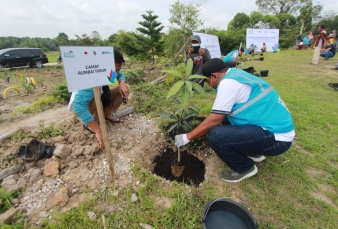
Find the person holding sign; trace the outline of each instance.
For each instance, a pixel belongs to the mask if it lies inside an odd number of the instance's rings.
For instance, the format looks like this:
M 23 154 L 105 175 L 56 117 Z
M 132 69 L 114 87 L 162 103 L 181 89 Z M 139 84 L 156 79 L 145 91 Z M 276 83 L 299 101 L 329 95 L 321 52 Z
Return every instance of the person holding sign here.
M 126 103 L 130 92 L 130 88 L 128 84 L 126 84 L 126 79 L 121 71 L 122 65 L 125 61 L 122 54 L 118 50 L 114 49 L 115 68 L 115 72 L 111 76 L 110 80 L 114 80 L 116 78 L 120 85 L 111 89 L 107 86 L 101 86 L 101 97 L 102 103 L 104 110 L 104 115 L 106 120 L 113 123 L 118 123 L 122 121 L 114 114 L 123 102 Z M 94 97 L 94 93 L 93 88 L 89 88 L 81 90 L 72 93 L 72 95 L 69 106 L 69 110 L 71 107 L 75 113 L 80 119 L 84 123 L 83 127 L 87 130 L 96 135 L 98 141 L 101 149 L 103 149 L 104 145 L 102 136 L 101 129 L 98 123 L 98 116 Z
M 200 48 L 201 40 L 200 36 L 194 34 L 191 38 L 191 45 L 188 49 L 187 52 L 187 61 L 190 57 L 193 61 L 193 66 L 192 73 L 190 74 L 195 75 L 195 74 L 199 75 L 202 75 L 202 67 L 204 63 L 210 59 L 211 59 L 210 51 L 206 48 Z M 189 79 L 189 81 L 193 81 L 200 84 L 203 88 L 204 83 L 200 83 L 201 79 Z
M 230 67 L 236 67 L 240 62 L 238 60 L 238 56 L 243 54 L 244 52 L 244 48 L 240 48 L 239 50 L 234 50 L 229 53 L 224 57 L 223 62 L 224 62 Z
M 259 171 L 253 162 L 262 162 L 265 158 L 264 155 L 269 156 L 277 156 L 287 151 L 291 145 L 295 135 L 294 126 L 291 115 L 283 101 L 275 90 L 265 81 L 240 69 L 231 68 L 219 58 L 215 58 L 210 60 L 203 65 L 203 75 L 207 77 L 206 81 L 217 93 L 211 113 L 202 123 L 189 133 L 181 134 L 175 136 L 175 144 L 178 148 L 187 144 L 192 140 L 208 133 L 208 141 L 210 146 L 221 159 L 228 165 L 229 169 L 225 170 L 220 173 L 221 179 L 228 182 L 237 182 L 255 175 Z

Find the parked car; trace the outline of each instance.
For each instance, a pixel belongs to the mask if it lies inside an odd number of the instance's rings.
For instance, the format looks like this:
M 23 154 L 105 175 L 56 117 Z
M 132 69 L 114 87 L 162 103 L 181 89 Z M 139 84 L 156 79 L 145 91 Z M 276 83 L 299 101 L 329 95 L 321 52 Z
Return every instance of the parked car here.
M 4 68 L 9 67 L 27 66 L 40 68 L 44 65 L 42 64 L 48 63 L 48 59 L 46 55 L 41 49 L 37 48 L 7 48 L 9 49 L 4 49 L 0 50 L 0 72 L 4 70 Z

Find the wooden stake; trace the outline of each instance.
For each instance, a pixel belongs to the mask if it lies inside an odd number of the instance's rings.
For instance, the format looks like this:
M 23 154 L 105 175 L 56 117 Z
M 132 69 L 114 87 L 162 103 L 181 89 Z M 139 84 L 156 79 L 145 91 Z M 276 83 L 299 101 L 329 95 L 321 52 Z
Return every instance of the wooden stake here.
M 104 115 L 102 103 L 101 98 L 101 94 L 100 87 L 94 87 L 94 96 L 97 110 L 102 134 L 103 140 L 105 147 L 104 151 L 105 151 L 108 163 L 110 170 L 111 180 L 114 181 L 115 181 L 115 177 L 114 162 L 111 153 L 110 147 L 110 143 L 108 137 L 107 129 Z

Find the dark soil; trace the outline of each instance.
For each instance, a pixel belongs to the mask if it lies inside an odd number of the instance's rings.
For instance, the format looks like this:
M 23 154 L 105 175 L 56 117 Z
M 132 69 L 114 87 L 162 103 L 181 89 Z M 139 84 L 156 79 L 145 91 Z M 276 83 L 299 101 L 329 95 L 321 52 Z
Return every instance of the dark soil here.
M 193 140 L 186 146 L 194 149 L 203 149 L 208 147 L 208 139 L 207 135 L 205 135 L 201 137 Z M 171 132 L 167 133 L 168 128 L 169 129 L 172 124 L 173 123 L 171 123 L 166 126 L 163 127 L 164 130 L 167 134 L 168 140 L 169 141 L 174 141 L 175 137 L 175 135 L 185 133 L 187 132 L 181 127 L 177 130 L 177 129 L 172 130 Z M 203 120 L 204 122 L 205 117 L 192 117 L 186 120 L 190 123 L 192 121 L 199 121 L 200 124 Z M 199 124 L 192 125 L 191 123 L 192 129 L 193 129 L 199 125 Z
M 154 158 L 155 167 L 153 172 L 158 175 L 168 180 L 172 181 L 176 180 L 176 181 L 185 183 L 189 185 L 195 185 L 197 186 L 204 181 L 205 169 L 205 164 L 197 158 L 189 154 L 185 151 L 181 151 L 181 160 L 178 166 L 186 166 L 181 176 L 177 178 L 172 174 L 171 165 L 172 162 L 177 161 L 178 156 L 177 151 L 175 152 L 170 148 L 166 148 L 164 152 Z

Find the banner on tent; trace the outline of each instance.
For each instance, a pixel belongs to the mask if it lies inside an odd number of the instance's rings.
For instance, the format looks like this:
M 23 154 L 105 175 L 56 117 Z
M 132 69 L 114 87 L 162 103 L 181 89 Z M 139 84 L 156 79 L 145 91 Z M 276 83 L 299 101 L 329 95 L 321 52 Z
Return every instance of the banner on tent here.
M 201 48 L 207 48 L 209 51 L 212 59 L 213 58 L 220 58 L 221 56 L 221 52 L 219 42 L 219 40 L 217 36 L 201 33 L 193 32 L 193 35 L 199 35 L 201 39 Z
M 279 42 L 279 29 L 246 29 L 246 47 L 249 48 L 251 44 L 253 44 L 257 47 L 256 51 L 260 51 L 263 45 L 263 43 L 265 43 L 267 48 L 267 51 L 274 51 L 275 47 L 277 47 Z

